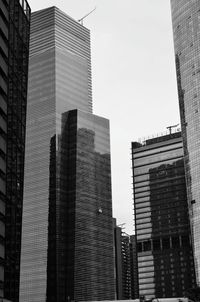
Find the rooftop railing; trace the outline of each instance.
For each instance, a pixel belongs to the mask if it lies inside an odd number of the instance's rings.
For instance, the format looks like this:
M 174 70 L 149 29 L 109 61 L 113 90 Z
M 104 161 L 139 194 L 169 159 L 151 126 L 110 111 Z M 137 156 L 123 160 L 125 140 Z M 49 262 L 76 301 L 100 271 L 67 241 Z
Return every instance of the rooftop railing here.
M 176 133 L 180 133 L 181 132 L 181 128 L 179 127 L 175 127 L 177 128 L 172 128 L 169 130 L 167 130 L 163 132 L 158 133 L 145 137 L 140 138 L 138 139 L 138 143 L 139 143 L 144 146 L 148 144 L 146 143 L 150 140 L 156 139 L 154 140 L 161 138 L 165 136 L 172 135 Z

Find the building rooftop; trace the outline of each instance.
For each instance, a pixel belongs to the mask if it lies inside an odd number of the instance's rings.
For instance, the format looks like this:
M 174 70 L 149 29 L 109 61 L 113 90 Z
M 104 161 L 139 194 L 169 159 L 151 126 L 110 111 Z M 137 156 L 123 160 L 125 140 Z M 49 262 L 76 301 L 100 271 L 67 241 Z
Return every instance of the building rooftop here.
M 139 138 L 137 142 L 135 140 L 132 144 L 134 148 L 138 148 L 151 145 L 156 143 L 160 143 L 166 141 L 170 139 L 176 138 L 180 138 L 181 137 L 181 133 L 180 128 L 176 128 L 173 132 L 170 128 L 170 131 L 166 131 L 162 133 L 158 133 L 151 136 L 140 138 Z

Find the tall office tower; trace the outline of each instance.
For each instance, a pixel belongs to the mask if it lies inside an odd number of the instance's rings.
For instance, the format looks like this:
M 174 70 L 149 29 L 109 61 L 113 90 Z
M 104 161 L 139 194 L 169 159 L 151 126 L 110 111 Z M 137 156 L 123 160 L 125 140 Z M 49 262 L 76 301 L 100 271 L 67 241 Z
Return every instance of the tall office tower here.
M 21 273 L 20 286 L 20 302 L 50 302 L 111 300 L 115 298 L 112 211 L 110 157 L 109 122 L 105 119 L 92 114 L 91 77 L 90 38 L 89 30 L 55 7 L 51 7 L 32 14 L 31 23 L 30 55 L 29 62 L 29 82 L 27 116 L 24 199 L 23 215 Z
M 180 131 L 170 134 L 147 140 L 142 144 L 136 142 L 132 143 L 133 180 L 134 196 L 135 218 L 135 223 L 137 247 L 139 290 L 139 295 L 148 297 L 146 298 L 183 297 L 187 289 L 192 288 L 195 284 L 195 278 L 193 256 L 191 245 L 190 231 L 186 191 L 182 139 Z
M 28 4 L 25 0 L 21 1 L 7 0 L 1 0 L 0 3 L 0 297 L 6 297 L 14 302 L 19 300 L 19 270 L 20 266 L 21 234 L 23 195 L 24 159 L 26 114 L 27 92 L 28 59 L 30 14 L 30 9 Z
M 198 285 L 200 286 L 200 189 L 199 191 L 200 183 L 200 119 L 200 50 L 200 2 L 197 0 L 171 0 L 172 17 L 174 38 L 176 65 L 178 91 L 179 97 L 179 102 L 184 149 L 186 177 L 187 192 L 191 227 L 196 276 Z

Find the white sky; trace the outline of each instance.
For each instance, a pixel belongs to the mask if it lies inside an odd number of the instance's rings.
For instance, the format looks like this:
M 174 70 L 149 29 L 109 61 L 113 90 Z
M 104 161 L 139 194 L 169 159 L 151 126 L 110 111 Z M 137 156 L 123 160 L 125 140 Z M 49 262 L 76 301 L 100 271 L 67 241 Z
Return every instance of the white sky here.
M 113 214 L 117 219 L 118 224 L 126 223 L 125 232 L 133 234 L 132 187 L 131 154 L 131 142 L 139 138 L 166 131 L 167 126 L 179 123 L 178 101 L 177 94 L 172 31 L 170 5 L 170 0 L 41 0 L 27 0 L 33 11 L 52 6 L 56 6 L 75 19 L 79 19 L 96 7 L 95 11 L 84 20 L 84 25 L 91 30 L 93 93 L 93 102 L 94 114 L 110 119 L 111 136 L 112 180 L 113 208 Z

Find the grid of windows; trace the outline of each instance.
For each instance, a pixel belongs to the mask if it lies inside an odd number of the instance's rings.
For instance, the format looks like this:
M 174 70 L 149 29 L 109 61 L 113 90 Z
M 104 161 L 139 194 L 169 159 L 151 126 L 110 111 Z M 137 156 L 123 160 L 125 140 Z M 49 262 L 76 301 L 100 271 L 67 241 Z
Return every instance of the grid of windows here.
M 1 0 L 0 5 L 0 66 L 0 220 L 1 224 L 3 223 L 2 227 L 0 227 L 0 270 L 3 272 L 0 276 L 0 297 L 3 297 L 3 291 L 4 277 L 3 275 L 4 267 L 3 263 L 5 258 L 5 245 L 4 241 L 5 235 L 5 213 L 6 191 L 6 165 L 7 143 L 7 103 L 8 81 L 8 45 L 9 11 L 7 3 Z
M 49 220 L 55 226 L 58 222 L 59 214 L 55 214 L 60 198 L 56 176 L 58 172 L 57 155 L 59 159 L 58 140 L 62 121 L 62 114 L 69 110 L 77 108 L 87 111 L 91 111 L 90 104 L 91 99 L 88 88 L 91 81 L 90 68 L 90 31 L 55 7 L 52 7 L 32 13 L 31 18 L 30 53 L 29 62 L 29 82 L 27 116 L 25 171 L 23 218 L 22 235 L 22 252 L 20 286 L 20 300 L 25 302 L 34 300 L 39 302 L 46 301 L 47 287 L 54 290 L 51 298 L 53 302 L 63 294 L 63 281 L 61 282 L 62 271 L 63 267 L 57 261 L 56 256 L 54 231 L 49 229 Z M 49 283 L 47 279 L 49 275 L 56 277 L 59 282 Z M 51 245 L 53 254 L 48 254 L 48 249 Z M 53 199 L 55 205 L 51 204 Z
M 24 162 L 25 129 L 26 115 L 28 61 L 30 14 L 30 9 L 28 3 L 24 0 L 18 1 L 10 0 L 9 2 L 5 0 L 0 0 L 0 295 L 14 302 L 19 300 L 19 284 L 21 241 L 22 210 L 23 192 Z
M 130 236 L 122 231 L 121 227 L 116 225 L 116 219 L 114 219 L 114 231 L 115 253 L 115 257 L 116 279 L 116 290 L 117 300 L 137 299 L 139 297 L 138 290 L 137 265 L 136 252 L 136 246 L 135 235 Z
M 34 301 L 41 302 L 79 300 L 114 300 L 113 246 L 110 165 L 109 134 L 108 120 L 92 115 L 90 38 L 89 30 L 55 7 L 32 13 L 31 24 L 30 55 L 29 62 L 29 83 L 27 116 L 24 199 L 23 212 L 21 269 L 20 282 L 20 302 Z M 86 112 L 74 111 L 76 109 Z
M 73 300 L 79 301 L 104 300 L 114 299 L 114 267 L 113 244 L 112 208 L 111 195 L 110 147 L 109 134 L 109 123 L 106 119 L 87 113 L 75 110 L 63 114 L 61 133 L 59 137 L 59 148 L 62 154 L 59 158 L 60 168 L 56 175 L 57 183 L 61 183 L 57 190 L 60 195 L 60 205 L 61 211 L 60 220 L 65 226 L 64 236 L 62 241 L 60 231 L 58 246 L 63 252 L 62 262 L 66 264 L 66 272 L 63 272 L 63 280 L 68 279 L 63 285 L 67 284 L 67 291 L 66 296 Z
M 176 133 L 170 135 L 147 141 L 145 146 L 132 143 L 133 176 L 134 194 L 135 222 L 137 245 L 138 268 L 139 284 L 139 294 L 148 298 L 161 297 L 176 297 L 184 296 L 186 290 L 194 285 L 195 281 L 192 252 L 190 241 L 190 231 L 188 213 L 183 156 L 182 138 L 180 133 Z
M 197 282 L 200 286 L 200 216 L 200 193 L 199 189 L 200 185 L 200 139 L 199 135 L 200 131 L 200 54 L 200 2 L 197 0 L 171 0 L 172 17 L 174 40 L 178 89 L 181 120 L 184 148 L 185 165 L 186 171 L 187 190 L 191 227 L 193 247 L 194 253 Z

